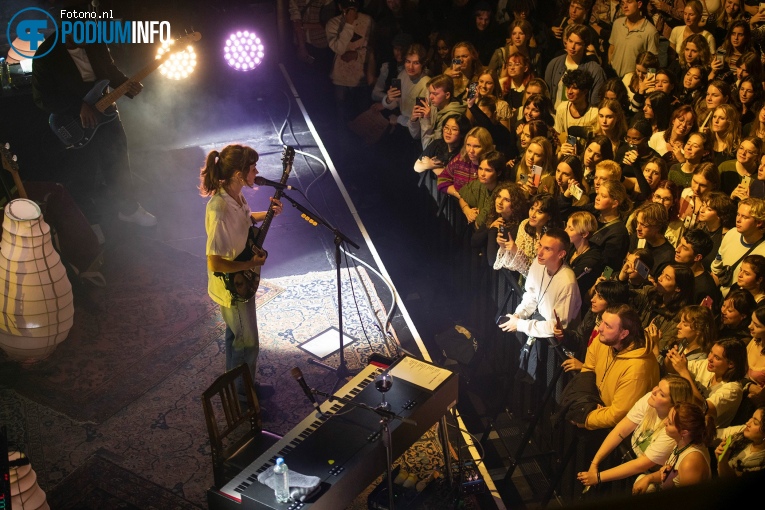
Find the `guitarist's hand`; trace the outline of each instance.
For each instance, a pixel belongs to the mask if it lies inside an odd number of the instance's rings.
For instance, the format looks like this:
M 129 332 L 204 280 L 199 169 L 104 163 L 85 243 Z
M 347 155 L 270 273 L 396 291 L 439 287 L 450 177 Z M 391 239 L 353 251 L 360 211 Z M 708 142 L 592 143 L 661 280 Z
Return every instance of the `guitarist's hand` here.
M 96 127 L 98 123 L 98 118 L 97 111 L 92 106 L 87 103 L 83 102 L 81 106 L 80 114 L 80 118 L 82 126 L 87 129 L 91 129 Z
M 139 94 L 143 90 L 143 86 L 140 82 L 128 81 L 128 89 L 126 93 L 128 97 L 132 98 Z
M 273 210 L 275 215 L 278 215 L 282 213 L 283 209 L 283 204 L 278 200 L 271 196 L 270 200 L 272 204 L 271 210 L 272 209 Z
M 267 253 L 262 250 L 257 250 L 255 254 L 251 260 L 253 269 L 256 267 L 263 266 L 265 262 L 267 257 Z

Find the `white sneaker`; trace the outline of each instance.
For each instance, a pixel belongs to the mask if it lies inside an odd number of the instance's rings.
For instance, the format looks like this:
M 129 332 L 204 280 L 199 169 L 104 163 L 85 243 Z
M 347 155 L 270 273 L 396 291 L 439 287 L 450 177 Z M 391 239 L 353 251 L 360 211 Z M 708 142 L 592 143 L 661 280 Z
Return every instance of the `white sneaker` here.
M 144 227 L 152 227 L 157 225 L 157 218 L 153 215 L 145 210 L 142 206 L 139 205 L 137 210 L 133 213 L 129 215 L 126 215 L 122 213 L 118 213 L 119 220 L 126 222 L 137 224 Z

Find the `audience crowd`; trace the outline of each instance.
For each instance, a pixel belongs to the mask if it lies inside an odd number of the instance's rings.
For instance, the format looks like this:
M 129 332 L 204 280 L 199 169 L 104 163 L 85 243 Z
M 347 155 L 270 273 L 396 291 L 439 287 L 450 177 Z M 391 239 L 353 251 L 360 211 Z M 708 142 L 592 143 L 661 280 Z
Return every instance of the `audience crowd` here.
M 453 0 L 449 2 L 390 0 L 338 0 L 336 14 L 324 23 L 320 14 L 334 5 L 332 0 L 290 0 L 298 57 L 310 65 L 325 52 L 341 120 L 346 123 L 364 115 L 387 120 L 387 136 L 420 144 L 414 170 L 433 182 L 441 203 L 451 201 L 472 229 L 471 244 L 495 270 L 509 270 L 525 293 L 518 308 L 509 312 L 499 327 L 518 336 L 523 348 L 532 352 L 541 338 L 564 346 L 570 357 L 562 365 L 567 372 L 595 374 L 594 390 L 602 403 L 572 424 L 587 430 L 610 429 L 588 470 L 577 474 L 585 486 L 636 476 L 633 493 L 701 483 L 715 476 L 739 476 L 765 468 L 765 437 L 763 419 L 765 372 L 765 73 L 764 68 L 765 6 L 750 0 Z M 624 440 L 630 455 L 622 464 L 607 466 L 604 459 Z

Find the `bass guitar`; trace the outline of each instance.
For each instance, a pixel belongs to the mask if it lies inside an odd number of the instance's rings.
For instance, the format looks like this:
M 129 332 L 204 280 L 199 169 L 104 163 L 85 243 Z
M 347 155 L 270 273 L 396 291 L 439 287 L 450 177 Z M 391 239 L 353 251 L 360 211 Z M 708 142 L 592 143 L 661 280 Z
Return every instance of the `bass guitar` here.
M 233 302 L 245 302 L 255 297 L 259 284 L 262 265 L 255 268 L 231 273 L 215 273 L 216 276 L 223 278 L 227 290 L 231 293 Z M 233 260 L 238 261 L 250 261 L 256 253 L 263 253 L 267 258 L 267 253 L 262 247 L 275 213 L 273 209 L 269 206 L 261 226 L 257 227 L 254 223 L 250 228 L 245 249 Z M 280 180 L 280 184 L 285 184 L 291 172 L 295 151 L 291 146 L 285 146 L 282 155 L 283 173 Z M 281 197 L 283 190 L 277 189 L 273 197 L 277 200 Z
M 111 122 L 117 118 L 117 112 L 116 101 L 128 92 L 129 83 L 141 81 L 164 63 L 174 52 L 169 51 L 157 57 L 118 87 L 104 96 L 104 91 L 109 84 L 109 80 L 99 80 L 82 100 L 95 108 L 97 116 L 97 125 L 91 129 L 83 127 L 79 116 L 74 116 L 66 114 L 51 114 L 49 118 L 49 124 L 53 132 L 67 148 L 81 148 L 88 144 L 95 135 L 100 125 Z M 174 44 L 192 43 L 200 40 L 202 35 L 198 32 L 193 32 L 176 40 Z

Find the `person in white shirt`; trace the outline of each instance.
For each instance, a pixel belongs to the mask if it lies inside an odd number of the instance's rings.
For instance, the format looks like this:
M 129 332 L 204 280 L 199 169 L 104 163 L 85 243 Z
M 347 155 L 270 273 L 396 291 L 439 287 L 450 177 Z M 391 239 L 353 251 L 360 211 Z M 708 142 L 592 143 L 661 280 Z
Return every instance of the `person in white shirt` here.
M 718 281 L 723 297 L 727 295 L 732 284 L 736 282 L 741 265 L 740 261 L 744 256 L 754 254 L 765 255 L 765 200 L 754 198 L 749 198 L 739 202 L 736 218 L 736 229 L 731 229 L 724 235 L 717 255 L 711 265 L 711 272 Z M 719 277 L 725 273 L 727 265 L 732 270 L 732 279 L 728 282 L 720 282 Z
M 581 298 L 573 270 L 564 263 L 570 240 L 568 234 L 561 228 L 549 228 L 540 240 L 536 258 L 531 264 L 525 284 L 525 291 L 521 302 L 513 314 L 506 316 L 510 319 L 499 326 L 505 332 L 516 331 L 535 338 L 552 338 L 558 317 L 564 329 L 578 318 L 581 305 Z
M 720 339 L 713 345 L 707 358 L 693 361 L 688 361 L 684 354 L 678 354 L 677 347 L 673 347 L 666 355 L 665 367 L 691 382 L 694 393 L 698 401 L 706 404 L 707 415 L 714 419 L 718 428 L 729 426 L 737 411 L 743 396 L 743 388 L 740 382 L 747 374 L 748 366 L 746 347 L 742 341 L 737 339 Z
M 678 375 L 670 374 L 662 379 L 656 387 L 635 403 L 629 412 L 610 432 L 594 456 L 588 471 L 577 473 L 577 478 L 585 487 L 622 479 L 652 470 L 666 462 L 675 446 L 675 441 L 666 434 L 666 419 L 671 408 L 679 402 L 692 402 L 693 393 L 689 382 Z M 609 455 L 631 433 L 631 452 L 634 458 L 604 471 L 599 469 Z
M 566 72 L 562 78 L 562 82 L 566 90 L 566 100 L 561 102 L 556 109 L 554 129 L 559 133 L 568 133 L 568 128 L 572 126 L 580 126 L 592 129 L 598 119 L 598 108 L 589 103 L 590 90 L 593 85 L 593 77 L 587 70 L 575 69 Z

